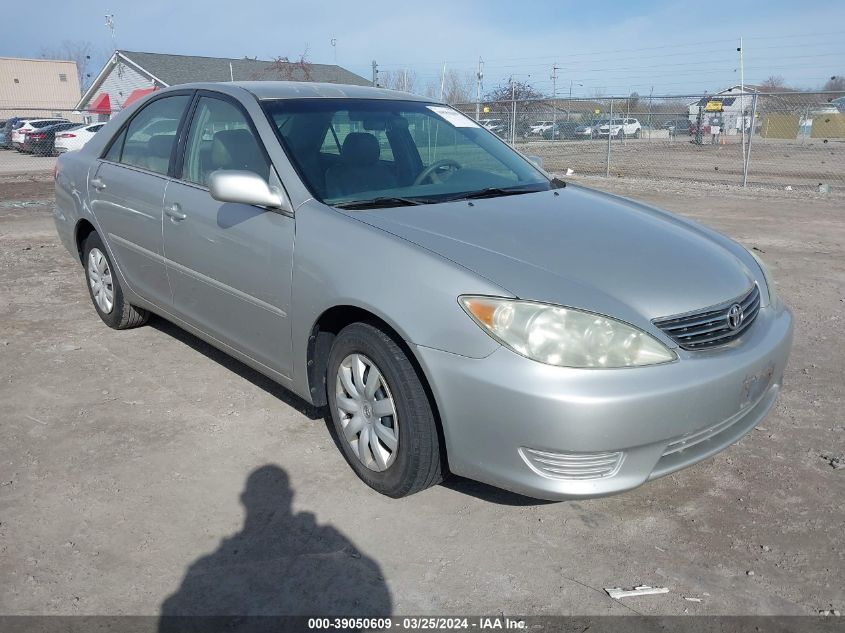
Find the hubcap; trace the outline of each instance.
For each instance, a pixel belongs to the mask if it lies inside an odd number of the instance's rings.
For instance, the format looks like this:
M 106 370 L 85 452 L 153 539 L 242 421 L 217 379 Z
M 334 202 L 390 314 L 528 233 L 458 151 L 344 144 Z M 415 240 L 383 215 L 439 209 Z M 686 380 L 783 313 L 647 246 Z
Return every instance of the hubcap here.
M 104 254 L 97 248 L 92 248 L 89 253 L 87 269 L 88 277 L 93 297 L 97 305 L 103 313 L 108 314 L 113 310 L 114 291 L 111 271 L 107 260 Z
M 368 469 L 378 472 L 386 470 L 394 461 L 398 450 L 399 429 L 395 403 L 386 381 L 374 362 L 364 355 L 355 353 L 348 356 L 341 363 L 337 373 L 336 400 L 343 435 L 357 457 Z

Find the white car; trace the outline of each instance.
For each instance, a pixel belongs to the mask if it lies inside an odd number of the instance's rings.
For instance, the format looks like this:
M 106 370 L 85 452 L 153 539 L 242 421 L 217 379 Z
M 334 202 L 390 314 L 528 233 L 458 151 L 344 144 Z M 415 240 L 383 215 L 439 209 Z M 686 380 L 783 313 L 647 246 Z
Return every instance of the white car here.
M 13 131 L 12 136 L 12 146 L 19 151 L 22 151 L 26 133 L 35 131 L 41 128 L 60 123 L 68 123 L 67 119 L 57 118 L 47 118 L 43 119 L 33 119 L 27 120 L 24 124 Z
M 496 134 L 500 134 L 505 131 L 506 127 L 501 119 L 483 118 L 478 121 L 484 128 Z
M 94 135 L 100 129 L 106 124 L 104 123 L 96 123 L 65 131 L 56 134 L 55 143 L 55 149 L 56 153 L 62 153 L 81 149 Z
M 640 138 L 642 126 L 639 121 L 633 118 L 620 119 L 611 120 L 609 126 L 606 120 L 598 129 L 598 136 L 606 137 L 609 133 L 613 138 L 633 137 Z
M 537 121 L 536 123 L 530 126 L 530 135 L 541 135 L 545 132 L 553 127 L 553 121 Z

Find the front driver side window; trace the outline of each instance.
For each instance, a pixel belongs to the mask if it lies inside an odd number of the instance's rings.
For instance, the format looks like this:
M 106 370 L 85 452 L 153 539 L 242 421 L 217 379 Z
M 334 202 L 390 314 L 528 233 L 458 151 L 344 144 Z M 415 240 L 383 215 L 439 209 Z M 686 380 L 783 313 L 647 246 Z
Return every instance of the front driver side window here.
M 255 136 L 244 114 L 235 106 L 228 101 L 207 97 L 201 97 L 197 104 L 186 146 L 182 178 L 187 181 L 206 186 L 211 173 L 216 170 L 241 170 L 252 171 L 266 180 L 269 178 L 269 162 L 258 140 Z
M 158 99 L 146 106 L 133 118 L 127 129 L 120 158 L 121 163 L 138 167 L 161 174 L 167 174 L 179 122 L 190 99 L 189 95 L 178 95 Z

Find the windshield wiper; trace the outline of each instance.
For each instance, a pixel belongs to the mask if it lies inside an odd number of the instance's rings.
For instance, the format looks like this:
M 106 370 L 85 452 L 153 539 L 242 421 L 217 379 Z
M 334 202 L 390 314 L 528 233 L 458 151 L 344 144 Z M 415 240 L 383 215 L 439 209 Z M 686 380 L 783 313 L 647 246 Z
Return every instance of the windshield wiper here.
M 403 206 L 414 206 L 429 203 L 424 199 L 415 199 L 400 197 L 377 197 L 377 198 L 366 200 L 360 200 L 345 202 L 334 205 L 337 208 L 354 210 L 380 208 L 385 208 Z
M 451 201 L 477 199 L 497 197 L 530 193 L 541 191 L 541 189 L 507 188 L 489 187 L 480 190 L 464 193 L 444 199 L 443 201 Z

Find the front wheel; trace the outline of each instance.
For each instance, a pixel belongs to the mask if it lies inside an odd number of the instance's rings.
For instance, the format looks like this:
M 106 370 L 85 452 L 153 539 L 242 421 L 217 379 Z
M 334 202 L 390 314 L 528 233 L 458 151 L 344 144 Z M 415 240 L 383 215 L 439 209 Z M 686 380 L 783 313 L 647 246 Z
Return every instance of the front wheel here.
M 361 480 L 380 493 L 396 498 L 410 495 L 442 481 L 441 453 L 436 420 L 428 395 L 415 368 L 399 345 L 384 331 L 368 323 L 355 323 L 343 329 L 334 341 L 329 357 L 327 372 L 328 397 L 334 429 L 344 457 Z
M 640 131 L 639 129 L 635 131 L 634 136 L 635 139 L 639 139 L 641 136 L 641 129 Z

